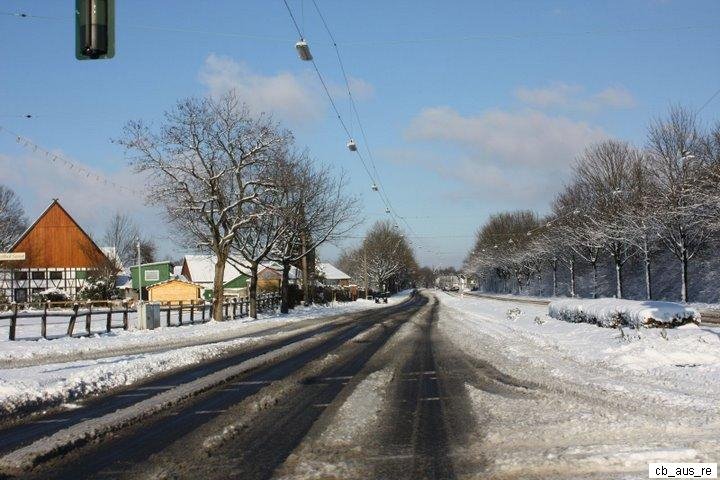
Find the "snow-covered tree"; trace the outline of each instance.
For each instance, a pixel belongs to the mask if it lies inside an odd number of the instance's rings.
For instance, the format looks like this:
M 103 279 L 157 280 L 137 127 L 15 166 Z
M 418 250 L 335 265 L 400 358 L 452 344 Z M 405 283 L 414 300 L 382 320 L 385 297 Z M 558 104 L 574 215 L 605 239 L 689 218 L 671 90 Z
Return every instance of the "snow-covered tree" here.
M 149 179 L 148 200 L 162 206 L 181 243 L 189 247 L 205 251 L 215 257 L 213 296 L 213 319 L 222 320 L 223 284 L 224 269 L 238 230 L 255 221 L 256 216 L 248 206 L 256 203 L 266 187 L 269 166 L 276 150 L 288 143 L 291 137 L 289 133 L 280 129 L 267 115 L 254 116 L 232 91 L 219 97 L 190 98 L 177 103 L 175 107 L 165 113 L 164 119 L 159 128 L 155 129 L 141 121 L 132 121 L 125 126 L 122 138 L 117 141 L 133 154 L 132 161 L 137 171 L 146 173 Z
M 706 215 L 707 207 L 703 194 L 703 177 L 705 173 L 702 155 L 703 141 L 695 113 L 688 109 L 673 106 L 666 118 L 659 118 L 651 123 L 648 134 L 649 169 L 653 179 L 653 220 L 657 236 L 667 250 L 679 260 L 681 279 L 680 293 L 682 301 L 688 301 L 688 263 L 706 244 L 711 233 L 709 223 Z

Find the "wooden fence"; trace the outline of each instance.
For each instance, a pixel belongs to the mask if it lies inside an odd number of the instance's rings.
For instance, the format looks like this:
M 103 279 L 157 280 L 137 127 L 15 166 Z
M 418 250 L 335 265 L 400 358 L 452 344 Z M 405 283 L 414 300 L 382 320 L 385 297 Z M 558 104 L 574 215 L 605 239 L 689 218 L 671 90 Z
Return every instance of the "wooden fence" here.
M 91 326 L 93 317 L 99 317 L 105 320 L 105 332 L 109 333 L 114 328 L 121 328 L 128 331 L 130 324 L 130 315 L 137 312 L 136 308 L 131 308 L 128 301 L 124 301 L 121 307 L 114 307 L 111 302 L 106 308 L 97 308 L 93 301 L 82 304 L 77 302 L 73 303 L 71 310 L 53 310 L 52 302 L 46 302 L 41 310 L 35 311 L 25 311 L 20 309 L 18 304 L 13 303 L 7 312 L 0 314 L 0 320 L 9 320 L 9 340 L 16 340 L 18 320 L 40 318 L 40 335 L 44 340 L 48 338 L 47 330 L 48 318 L 59 317 L 68 318 L 66 336 L 73 336 L 77 320 L 84 321 L 84 335 L 92 335 Z M 208 322 L 211 318 L 212 303 L 192 301 L 188 303 L 181 302 L 160 304 L 161 319 L 167 327 Z M 245 298 L 234 298 L 223 303 L 223 314 L 224 320 L 236 319 L 249 315 L 249 300 Z M 280 294 L 260 294 L 257 299 L 257 306 L 259 312 L 277 308 L 280 303 Z M 120 316 L 122 320 L 121 325 L 113 324 L 113 316 Z M 173 324 L 172 320 L 178 321 Z

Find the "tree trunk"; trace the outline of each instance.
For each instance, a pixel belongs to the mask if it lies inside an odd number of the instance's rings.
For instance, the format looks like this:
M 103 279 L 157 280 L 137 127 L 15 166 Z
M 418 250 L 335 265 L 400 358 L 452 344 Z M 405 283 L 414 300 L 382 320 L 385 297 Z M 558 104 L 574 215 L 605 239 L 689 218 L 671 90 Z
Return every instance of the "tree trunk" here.
M 646 296 L 647 300 L 651 300 L 652 298 L 651 275 L 650 266 L 650 259 L 647 241 L 645 238 L 643 251 L 644 257 L 644 263 L 646 291 Z
M 257 294 L 258 272 L 258 264 L 254 262 L 251 263 L 250 272 L 249 303 L 249 317 L 256 319 L 257 317 Z
M 622 269 L 622 264 L 617 255 L 613 258 L 615 259 L 616 281 L 616 298 L 621 299 L 623 298 Z
M 225 255 L 218 255 L 214 270 L 213 293 L 212 318 L 216 321 L 223 321 L 224 281 L 224 273 L 227 256 Z
M 552 262 L 552 296 L 555 297 L 557 296 L 557 261 L 555 258 Z
M 574 257 L 571 257 L 569 264 L 570 282 L 570 296 L 572 297 L 576 297 L 576 291 L 575 268 L 575 264 Z
M 681 262 L 682 273 L 681 296 L 681 302 L 687 302 L 689 297 L 688 296 L 688 262 L 687 251 L 683 245 L 682 249 Z
M 281 287 L 281 313 L 285 314 L 289 313 L 290 303 L 290 294 L 289 281 L 290 263 L 288 262 L 283 262 L 282 282 Z
M 592 298 L 595 299 L 597 298 L 597 264 L 596 262 L 592 262 L 591 264 L 593 272 L 593 279 L 592 294 Z

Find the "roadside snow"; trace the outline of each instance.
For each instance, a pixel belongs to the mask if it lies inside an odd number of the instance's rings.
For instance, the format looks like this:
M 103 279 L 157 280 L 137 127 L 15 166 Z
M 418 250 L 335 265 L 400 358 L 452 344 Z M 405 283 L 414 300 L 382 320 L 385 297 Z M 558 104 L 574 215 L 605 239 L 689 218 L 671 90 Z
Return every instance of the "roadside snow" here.
M 581 323 L 569 323 L 548 317 L 544 306 L 467 297 L 463 299 L 438 292 L 441 304 L 438 328 L 459 350 L 491 364 L 511 377 L 535 386 L 500 395 L 494 390 L 466 384 L 479 430 L 469 444 L 453 454 L 482 460 L 483 470 L 479 478 L 647 478 L 647 463 L 661 461 L 717 461 L 720 449 L 720 329 L 691 324 L 668 330 L 642 328 L 621 336 L 618 331 Z
M 693 308 L 687 307 L 677 303 L 656 301 L 638 301 L 610 298 L 601 298 L 599 299 L 566 299 L 553 301 L 549 304 L 548 311 L 550 316 L 556 319 L 577 323 L 587 323 L 596 324 L 604 327 L 629 326 L 636 328 L 643 326 L 664 326 L 671 327 L 691 322 L 700 323 L 700 314 Z
M 218 342 L 256 333 L 271 327 L 280 327 L 301 321 L 351 313 L 367 309 L 379 308 L 398 303 L 406 299 L 409 292 L 405 291 L 389 298 L 389 304 L 376 304 L 372 301 L 360 299 L 355 302 L 339 303 L 334 306 L 315 305 L 308 307 L 297 307 L 289 314 L 285 315 L 277 313 L 261 314 L 257 320 L 246 318 L 221 322 L 210 321 L 204 324 L 188 325 L 177 327 L 164 327 L 154 330 L 144 330 L 126 331 L 118 328 L 110 333 L 96 333 L 89 337 L 64 337 L 51 340 L 38 339 L 34 340 L 8 341 L 5 329 L 0 328 L 0 332 L 4 334 L 0 339 L 0 367 L 12 367 L 16 364 L 25 365 L 103 357 L 181 347 Z M 0 369 L 0 383 L 4 377 Z M 79 323 L 83 323 L 85 319 L 78 319 Z M 40 319 L 32 319 L 38 323 Z

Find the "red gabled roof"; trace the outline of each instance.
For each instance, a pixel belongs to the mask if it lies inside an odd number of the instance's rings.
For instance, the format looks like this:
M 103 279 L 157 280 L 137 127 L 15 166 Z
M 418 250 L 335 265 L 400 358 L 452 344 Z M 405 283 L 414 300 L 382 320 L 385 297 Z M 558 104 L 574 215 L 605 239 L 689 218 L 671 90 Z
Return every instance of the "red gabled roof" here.
M 96 266 L 106 256 L 93 240 L 61 205 L 58 200 L 56 198 L 15 242 L 9 250 L 14 253 L 21 252 L 26 252 L 26 261 L 18 262 L 15 266 L 23 268 L 90 268 Z

